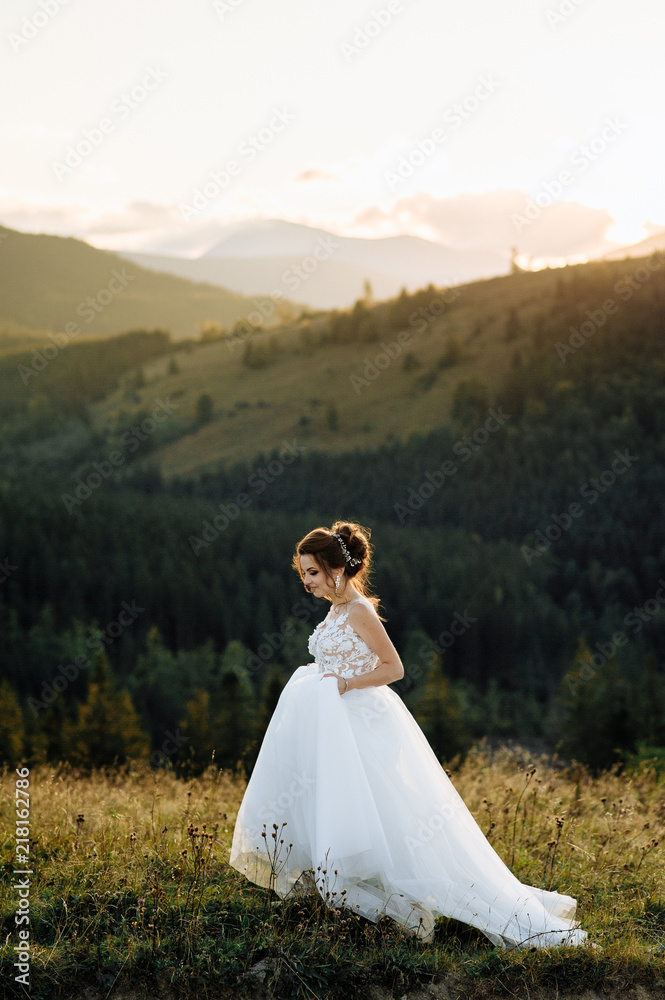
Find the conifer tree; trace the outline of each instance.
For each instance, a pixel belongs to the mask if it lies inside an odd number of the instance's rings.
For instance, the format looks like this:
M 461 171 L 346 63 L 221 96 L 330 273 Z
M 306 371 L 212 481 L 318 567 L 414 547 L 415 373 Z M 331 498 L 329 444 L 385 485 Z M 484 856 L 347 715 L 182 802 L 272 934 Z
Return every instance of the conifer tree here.
M 196 688 L 192 699 L 187 702 L 185 715 L 179 723 L 187 740 L 187 751 L 184 758 L 178 760 L 178 765 L 183 774 L 199 774 L 209 765 L 213 762 L 213 751 L 215 747 L 214 729 L 212 719 L 211 700 L 209 692 L 201 688 Z
M 25 728 L 22 710 L 13 688 L 4 679 L 0 685 L 0 763 L 6 763 L 11 767 L 21 767 L 25 746 Z
M 59 696 L 37 715 L 32 710 L 26 710 L 26 741 L 29 748 L 32 763 L 66 761 L 68 757 L 68 726 L 72 727 L 68 717 L 64 698 Z
M 99 767 L 116 763 L 121 765 L 132 759 L 147 757 L 149 750 L 148 740 L 141 727 L 129 693 L 125 690 L 118 691 L 105 653 L 101 650 L 96 657 L 90 678 L 86 701 L 78 706 L 77 722 L 65 724 L 70 760 L 81 767 Z
M 608 767 L 617 762 L 617 749 L 634 747 L 630 688 L 614 658 L 596 664 L 584 638 L 580 638 L 573 664 L 562 680 L 559 694 L 563 709 L 561 750 L 596 770 Z
M 278 701 L 285 684 L 280 666 L 274 665 L 267 677 L 264 686 L 259 709 L 255 716 L 251 737 L 247 743 L 243 757 L 243 764 L 247 767 L 250 776 L 256 762 L 257 756 L 271 718 L 275 710 Z
M 441 657 L 436 653 L 432 658 L 421 695 L 417 702 L 414 712 L 416 718 L 433 750 L 439 759 L 449 760 L 459 753 L 463 753 L 467 749 L 470 742 L 464 726 L 460 702 L 452 686 L 450 679 L 444 676 L 441 667 Z

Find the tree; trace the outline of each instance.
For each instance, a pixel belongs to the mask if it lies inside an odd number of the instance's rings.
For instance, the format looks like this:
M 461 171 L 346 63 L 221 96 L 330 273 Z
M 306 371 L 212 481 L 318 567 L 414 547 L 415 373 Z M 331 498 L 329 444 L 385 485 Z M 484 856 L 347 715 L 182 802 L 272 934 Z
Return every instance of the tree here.
M 439 368 L 451 367 L 459 364 L 463 356 L 462 346 L 458 338 L 454 336 L 450 336 L 447 341 L 445 350 L 439 359 L 438 364 Z
M 419 367 L 421 363 L 417 355 L 412 351 L 408 351 L 404 356 L 402 362 L 402 367 L 403 371 L 408 372 L 412 371 Z
M 30 757 L 33 765 L 37 763 L 66 761 L 68 757 L 68 731 L 71 725 L 63 697 L 57 697 L 47 708 L 35 717 L 32 711 L 26 711 L 26 742 L 30 750 Z
M 470 742 L 464 723 L 460 701 L 448 678 L 442 674 L 440 656 L 433 657 L 427 674 L 423 691 L 416 705 L 414 714 L 432 748 L 439 759 L 449 760 L 468 749 Z
M 407 706 L 411 709 L 417 704 L 422 694 L 426 679 L 436 660 L 437 668 L 440 669 L 441 657 L 436 651 L 427 634 L 423 629 L 411 629 L 406 635 L 404 645 L 400 652 L 400 656 L 404 669 L 404 677 L 395 683 L 395 688 Z
M 227 330 L 221 325 L 213 321 L 204 321 L 201 326 L 201 342 L 209 342 L 219 340 L 228 335 Z
M 636 748 L 636 735 L 632 718 L 630 686 L 622 676 L 617 662 L 613 658 L 596 667 L 591 653 L 584 638 L 580 638 L 571 668 L 562 679 L 559 695 L 563 710 L 561 750 L 597 771 L 612 766 L 617 760 L 617 751 Z
M 196 687 L 193 698 L 186 703 L 186 715 L 179 723 L 188 742 L 187 759 L 186 764 L 182 761 L 181 766 L 186 773 L 199 774 L 212 762 L 212 756 L 215 742 L 209 691 Z
M 214 405 L 211 396 L 207 393 L 202 393 L 198 398 L 196 404 L 196 421 L 198 425 L 204 425 L 210 423 L 213 417 Z
M 67 723 L 65 727 L 69 749 L 70 760 L 80 766 L 99 767 L 116 763 L 123 765 L 130 759 L 144 758 L 148 756 L 149 748 L 147 737 L 141 729 L 129 692 L 117 690 L 105 652 L 99 652 L 96 658 L 90 680 L 86 701 L 78 706 L 78 717 L 75 723 Z
M 508 313 L 504 327 L 504 331 L 503 338 L 506 343 L 510 342 L 518 338 L 523 332 L 523 330 L 519 315 L 515 307 L 511 307 Z
M 25 729 L 22 711 L 14 690 L 4 679 L 0 685 L 0 763 L 7 763 L 12 769 L 21 765 L 25 747 Z
M 337 432 L 339 429 L 339 421 L 337 409 L 334 405 L 330 405 L 327 414 L 327 422 L 328 430 L 332 432 Z
M 246 367 L 253 368 L 259 368 L 267 366 L 273 358 L 275 351 L 267 342 L 255 342 L 250 340 L 246 343 L 242 358 L 242 362 Z
M 249 673 L 246 667 L 247 651 L 241 642 L 233 640 L 227 646 L 219 662 L 219 673 L 213 684 L 212 692 L 197 686 L 193 698 L 187 702 L 187 713 L 180 723 L 188 740 L 189 748 L 186 768 L 193 773 L 200 773 L 214 760 L 219 767 L 233 768 L 244 758 L 254 727 L 256 713 L 254 693 Z
M 511 247 L 510 274 L 517 274 L 524 273 L 524 269 L 517 264 L 518 249 L 515 247 Z
M 481 382 L 475 376 L 459 382 L 455 391 L 451 413 L 453 417 L 466 425 L 482 422 L 486 417 L 490 401 L 489 387 Z
M 278 666 L 274 666 L 267 677 L 263 690 L 260 710 L 255 719 L 253 730 L 253 737 L 247 745 L 244 760 L 248 767 L 250 776 L 256 760 L 257 756 L 268 726 L 276 707 L 285 684 L 282 675 L 282 671 Z

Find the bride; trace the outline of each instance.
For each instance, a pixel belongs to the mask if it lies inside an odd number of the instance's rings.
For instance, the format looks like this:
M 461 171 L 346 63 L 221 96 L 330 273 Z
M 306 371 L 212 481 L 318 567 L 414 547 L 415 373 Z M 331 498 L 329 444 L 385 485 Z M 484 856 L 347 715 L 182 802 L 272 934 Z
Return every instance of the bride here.
M 374 922 L 386 914 L 425 941 L 432 941 L 436 916 L 451 917 L 478 928 L 495 945 L 504 948 L 587 944 L 587 934 L 575 919 L 576 901 L 572 897 L 520 883 L 493 849 L 453 785 L 416 722 L 397 693 L 387 686 L 404 675 L 403 665 L 377 611 L 378 598 L 368 595 L 367 580 L 371 566 L 370 531 L 352 522 L 337 521 L 331 529 L 320 527 L 308 533 L 297 545 L 292 564 L 309 592 L 332 603 L 328 615 L 310 634 L 308 648 L 315 661 L 296 668 L 283 689 L 267 729 L 236 819 L 229 863 L 259 886 L 272 887 L 282 899 L 294 887 L 321 894 L 328 906 L 347 907 Z

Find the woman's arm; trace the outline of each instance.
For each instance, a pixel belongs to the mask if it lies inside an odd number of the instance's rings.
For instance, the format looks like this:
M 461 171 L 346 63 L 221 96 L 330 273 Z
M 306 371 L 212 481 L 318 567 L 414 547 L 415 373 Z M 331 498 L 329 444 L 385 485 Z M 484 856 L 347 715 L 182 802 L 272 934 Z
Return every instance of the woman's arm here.
M 400 679 L 404 676 L 403 664 L 380 619 L 360 601 L 349 610 L 348 623 L 366 643 L 370 649 L 378 655 L 380 661 L 373 670 L 348 678 L 348 690 L 376 685 L 389 684 Z

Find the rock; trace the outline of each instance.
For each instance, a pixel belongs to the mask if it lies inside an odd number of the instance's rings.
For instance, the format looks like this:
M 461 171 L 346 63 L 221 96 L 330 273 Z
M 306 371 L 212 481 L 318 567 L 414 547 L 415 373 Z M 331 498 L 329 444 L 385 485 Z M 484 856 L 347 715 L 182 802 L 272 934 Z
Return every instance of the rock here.
M 250 969 L 245 974 L 245 978 L 255 978 L 262 982 L 263 982 L 268 974 L 274 972 L 274 967 L 270 958 L 264 958 L 250 967 Z

